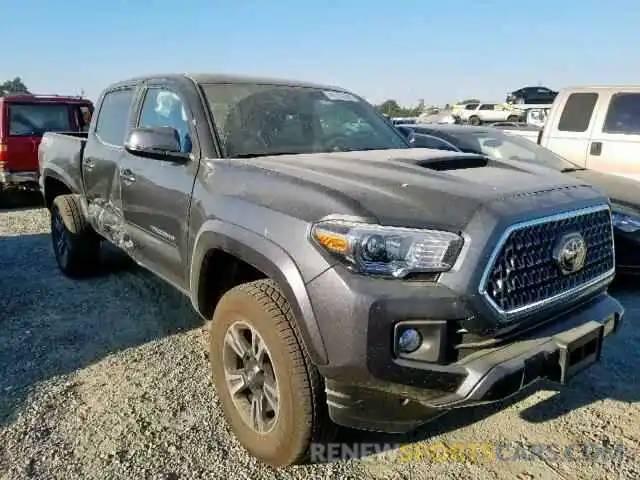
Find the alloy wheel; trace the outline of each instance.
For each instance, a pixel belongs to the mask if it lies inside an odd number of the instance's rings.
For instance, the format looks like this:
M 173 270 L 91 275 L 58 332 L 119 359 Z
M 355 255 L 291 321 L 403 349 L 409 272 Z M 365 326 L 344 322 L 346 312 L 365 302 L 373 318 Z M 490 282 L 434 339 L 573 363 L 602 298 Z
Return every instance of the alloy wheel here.
M 252 327 L 243 322 L 236 322 L 229 327 L 225 335 L 223 357 L 226 383 L 235 406 L 243 419 L 255 432 L 263 434 L 270 432 L 275 426 L 278 418 L 280 396 L 278 386 L 269 351 L 264 341 L 258 332 Z

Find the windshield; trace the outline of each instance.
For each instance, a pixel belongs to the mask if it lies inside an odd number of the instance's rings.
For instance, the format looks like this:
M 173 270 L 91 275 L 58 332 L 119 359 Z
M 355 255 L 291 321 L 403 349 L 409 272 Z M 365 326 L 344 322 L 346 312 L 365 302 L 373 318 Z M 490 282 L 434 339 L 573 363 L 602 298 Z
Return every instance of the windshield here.
M 383 149 L 402 149 L 410 147 L 403 137 L 366 102 L 348 93 L 317 88 L 256 84 L 206 84 L 202 86 L 214 119 L 225 157 L 232 158 L 271 155 Z
M 557 170 L 575 169 L 580 167 L 559 156 L 547 149 L 527 139 L 514 134 L 506 134 L 498 131 L 494 132 L 486 132 L 459 133 L 455 133 L 455 136 L 463 143 L 465 148 L 472 151 L 481 152 L 491 158 L 499 160 L 515 160 L 541 164 Z
M 71 118 L 69 105 L 64 103 L 46 104 L 22 104 L 12 103 L 9 107 L 9 128 L 11 136 L 41 136 L 47 131 L 72 131 Z

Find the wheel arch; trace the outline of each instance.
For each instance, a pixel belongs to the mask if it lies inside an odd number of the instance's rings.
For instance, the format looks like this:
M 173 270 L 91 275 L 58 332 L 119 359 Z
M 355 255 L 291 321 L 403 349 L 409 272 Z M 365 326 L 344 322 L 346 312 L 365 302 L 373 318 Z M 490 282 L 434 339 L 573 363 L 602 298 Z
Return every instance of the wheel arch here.
M 189 289 L 192 305 L 201 315 L 206 316 L 203 306 L 203 299 L 206 294 L 206 276 L 210 274 L 214 266 L 207 267 L 207 258 L 213 252 L 223 252 L 236 258 L 277 282 L 292 309 L 296 321 L 309 356 L 316 365 L 324 365 L 328 363 L 327 354 L 314 311 L 301 273 L 293 260 L 286 251 L 269 239 L 241 227 L 218 220 L 209 220 L 204 223 L 194 240 L 189 272 Z
M 79 194 L 78 190 L 73 188 L 74 182 L 72 182 L 69 176 L 59 170 L 47 168 L 42 172 L 41 189 L 41 193 L 46 207 L 50 210 L 53 201 L 56 196 L 64 194 Z

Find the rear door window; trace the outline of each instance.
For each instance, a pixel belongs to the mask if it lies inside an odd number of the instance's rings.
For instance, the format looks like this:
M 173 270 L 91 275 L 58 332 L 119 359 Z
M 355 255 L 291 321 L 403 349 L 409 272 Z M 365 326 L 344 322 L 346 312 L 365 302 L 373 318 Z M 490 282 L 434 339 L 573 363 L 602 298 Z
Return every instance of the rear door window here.
M 586 132 L 589 126 L 598 97 L 598 93 L 586 92 L 575 93 L 570 94 L 565 105 L 558 124 L 558 130 L 566 132 Z
M 612 96 L 608 109 L 603 129 L 603 133 L 624 134 L 640 134 L 640 93 L 617 93 Z
M 71 116 L 68 104 L 60 103 L 53 103 L 49 104 L 41 103 L 21 104 L 12 102 L 9 106 L 9 135 L 14 136 L 41 136 L 48 131 L 70 131 L 74 129 L 71 123 Z
M 106 93 L 102 101 L 95 128 L 95 132 L 99 139 L 104 143 L 115 146 L 122 146 L 128 129 L 129 116 L 134 94 L 134 89 L 125 89 L 121 90 L 116 90 Z

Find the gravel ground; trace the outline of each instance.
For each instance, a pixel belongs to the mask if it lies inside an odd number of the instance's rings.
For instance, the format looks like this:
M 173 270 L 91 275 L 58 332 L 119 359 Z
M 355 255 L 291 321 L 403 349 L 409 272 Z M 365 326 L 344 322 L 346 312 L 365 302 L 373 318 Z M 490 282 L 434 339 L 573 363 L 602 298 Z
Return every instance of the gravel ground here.
M 451 447 L 469 442 L 523 442 L 527 445 L 550 444 L 561 447 L 586 441 L 606 445 L 623 444 L 625 450 L 618 459 L 587 459 L 575 452 L 572 459 L 552 459 L 539 452 L 528 459 L 512 460 L 514 449 L 504 451 L 504 460 L 480 462 L 419 460 L 407 462 L 392 454 L 279 470 L 268 469 L 247 455 L 232 435 L 222 415 L 209 376 L 205 348 L 207 332 L 184 297 L 113 252 L 109 252 L 109 270 L 97 278 L 76 282 L 64 278 L 56 268 L 48 235 L 48 213 L 39 207 L 0 211 L 0 479 L 103 479 L 107 478 L 150 479 L 224 478 L 228 480 L 274 478 L 354 479 L 359 478 L 394 479 L 461 478 L 547 479 L 640 478 L 640 463 L 636 460 L 640 447 L 639 399 L 640 395 L 640 328 L 636 323 L 640 309 L 639 288 L 626 281 L 614 291 L 628 310 L 624 330 L 609 343 L 601 363 L 586 371 L 561 392 L 545 383 L 501 405 L 465 410 L 443 416 L 411 437 L 374 435 L 355 432 L 346 433 L 345 441 L 404 443 L 415 449 L 445 444 Z

